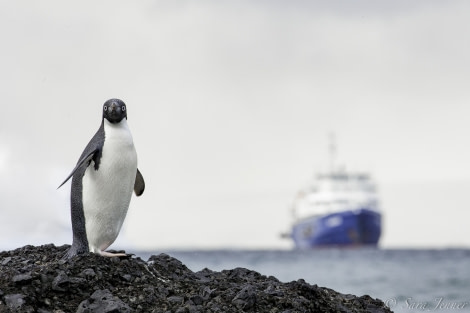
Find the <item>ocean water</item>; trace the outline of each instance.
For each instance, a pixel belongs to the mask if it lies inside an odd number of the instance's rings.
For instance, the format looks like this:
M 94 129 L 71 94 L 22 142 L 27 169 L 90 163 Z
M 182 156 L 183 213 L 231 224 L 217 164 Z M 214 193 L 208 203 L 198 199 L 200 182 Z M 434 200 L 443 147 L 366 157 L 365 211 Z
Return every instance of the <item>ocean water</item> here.
M 327 249 L 309 251 L 289 250 L 271 250 L 261 251 L 231 250 L 143 252 L 136 254 L 146 260 L 151 254 L 166 253 L 180 260 L 194 272 L 206 268 L 218 271 L 238 267 L 243 267 L 254 270 L 264 275 L 272 275 L 284 282 L 303 279 L 309 283 L 330 288 L 346 294 L 365 295 L 381 299 L 395 312 L 448 311 L 470 312 L 470 250 L 462 249 L 428 250 L 370 249 Z

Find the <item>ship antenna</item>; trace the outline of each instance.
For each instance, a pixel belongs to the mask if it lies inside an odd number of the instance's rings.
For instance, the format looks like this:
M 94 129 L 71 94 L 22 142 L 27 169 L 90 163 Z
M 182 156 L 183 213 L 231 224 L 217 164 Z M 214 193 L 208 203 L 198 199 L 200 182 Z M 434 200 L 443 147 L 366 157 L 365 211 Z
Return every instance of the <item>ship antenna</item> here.
M 330 132 L 328 138 L 329 136 L 329 146 L 328 148 L 329 152 L 330 172 L 332 175 L 335 171 L 335 162 L 337 149 L 336 148 L 336 137 L 334 132 Z

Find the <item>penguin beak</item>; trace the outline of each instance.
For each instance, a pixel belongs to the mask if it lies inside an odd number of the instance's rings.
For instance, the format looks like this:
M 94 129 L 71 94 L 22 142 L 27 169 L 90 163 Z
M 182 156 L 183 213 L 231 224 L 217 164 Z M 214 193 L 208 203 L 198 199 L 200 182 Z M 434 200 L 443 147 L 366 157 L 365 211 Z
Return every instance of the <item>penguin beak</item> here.
M 120 115 L 121 111 L 119 106 L 114 103 L 112 103 L 109 107 L 108 112 L 109 116 L 114 117 Z
M 117 107 L 115 103 L 112 103 L 110 107 L 108 108 L 112 111 L 110 112 L 115 112 L 116 111 L 116 107 Z

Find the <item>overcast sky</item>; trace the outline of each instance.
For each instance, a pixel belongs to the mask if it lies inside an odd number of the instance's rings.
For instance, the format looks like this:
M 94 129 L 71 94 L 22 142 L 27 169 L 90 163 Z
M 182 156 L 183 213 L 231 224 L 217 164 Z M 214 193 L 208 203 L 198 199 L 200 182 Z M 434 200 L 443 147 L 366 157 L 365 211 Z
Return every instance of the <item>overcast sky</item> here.
M 128 117 L 147 187 L 143 197 L 133 198 L 123 233 L 114 246 L 133 246 L 139 248 L 290 247 L 290 243 L 279 239 L 277 234 L 288 229 L 291 221 L 288 209 L 298 189 L 304 186 L 316 171 L 327 170 L 328 133 L 335 132 L 338 146 L 338 161 L 349 169 L 371 172 L 379 183 L 384 215 L 383 247 L 410 246 L 469 246 L 470 166 L 468 84 L 470 76 L 470 3 L 466 1 L 144 1 L 76 1 L 4 1 L 0 5 L 0 76 L 1 88 L 0 159 L 0 249 L 29 244 L 72 242 L 68 202 L 70 184 L 55 190 L 72 169 L 84 147 L 100 125 L 102 104 L 111 97 L 121 98 L 128 106 Z

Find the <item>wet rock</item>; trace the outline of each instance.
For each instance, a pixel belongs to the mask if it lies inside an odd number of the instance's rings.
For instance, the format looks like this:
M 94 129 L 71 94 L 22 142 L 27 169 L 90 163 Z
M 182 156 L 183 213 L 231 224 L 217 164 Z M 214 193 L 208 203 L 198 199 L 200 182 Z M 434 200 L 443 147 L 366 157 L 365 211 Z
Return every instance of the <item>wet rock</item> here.
M 93 254 L 83 254 L 67 261 L 61 260 L 69 246 L 44 245 L 36 247 L 27 246 L 11 251 L 0 252 L 0 312 L 154 312 L 218 312 L 222 313 L 241 312 L 285 312 L 391 312 L 381 300 L 365 296 L 344 295 L 333 290 L 309 284 L 302 280 L 284 283 L 271 276 L 267 277 L 249 269 L 239 268 L 218 272 L 207 269 L 194 273 L 178 260 L 166 254 L 154 255 L 147 262 L 137 257 L 115 258 L 108 258 Z

